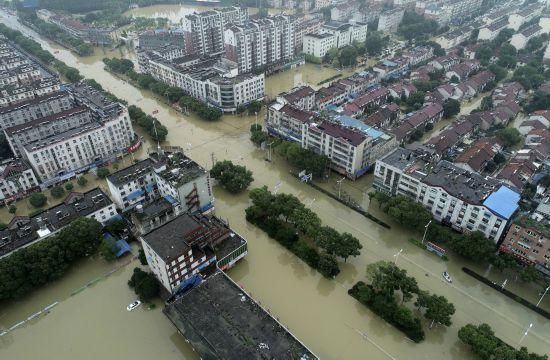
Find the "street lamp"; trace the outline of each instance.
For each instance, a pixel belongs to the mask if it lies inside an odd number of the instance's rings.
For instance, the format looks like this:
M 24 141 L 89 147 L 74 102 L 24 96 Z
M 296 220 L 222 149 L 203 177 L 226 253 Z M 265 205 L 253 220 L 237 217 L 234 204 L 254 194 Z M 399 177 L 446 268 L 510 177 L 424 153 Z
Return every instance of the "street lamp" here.
M 403 251 L 403 249 L 400 249 L 394 256 L 395 258 L 394 263 L 395 265 L 397 261 L 399 256 Z
M 548 286 L 545 290 L 541 297 L 536 305 L 537 308 L 542 301 L 544 297 L 550 288 L 550 285 L 548 285 Z
M 342 183 L 345 178 L 344 176 L 342 179 L 336 181 L 338 184 L 338 199 L 342 198 L 341 197 L 341 187 Z
M 430 220 L 425 226 L 425 230 L 422 240 L 422 244 L 424 244 L 428 229 L 429 225 L 431 224 L 432 220 Z
M 505 279 L 501 286 L 502 289 L 504 289 L 507 283 L 507 279 Z
M 530 323 L 528 328 L 527 328 L 519 342 L 520 345 L 521 343 L 527 335 L 532 327 L 534 326 L 532 325 L 534 324 Z

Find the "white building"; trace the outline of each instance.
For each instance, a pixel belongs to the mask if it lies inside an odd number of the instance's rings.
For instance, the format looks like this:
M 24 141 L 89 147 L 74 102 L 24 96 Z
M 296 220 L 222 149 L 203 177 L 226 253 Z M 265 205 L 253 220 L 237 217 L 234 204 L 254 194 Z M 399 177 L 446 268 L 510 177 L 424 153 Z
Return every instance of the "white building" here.
M 225 112 L 234 112 L 239 106 L 248 104 L 253 101 L 263 99 L 265 90 L 265 78 L 264 73 L 256 74 L 250 73 L 239 75 L 237 64 L 226 59 L 221 61 L 214 59 L 199 59 L 195 56 L 190 62 L 182 63 L 177 58 L 175 62 L 169 62 L 159 57 L 152 57 L 142 56 L 140 60 L 140 68 L 155 78 L 171 86 L 182 88 L 187 94 L 209 105 L 216 107 Z
M 13 160 L 0 165 L 0 201 L 12 201 L 24 197 L 33 190 L 37 189 L 39 184 L 37 179 L 34 174 L 33 170 L 26 163 L 21 160 Z
M 248 19 L 248 9 L 239 7 L 225 7 L 227 8 L 215 9 L 186 16 L 183 22 L 184 41 L 189 54 L 197 54 L 204 55 L 222 53 L 224 50 L 224 31 L 229 24 L 241 24 Z
M 498 242 L 512 216 L 518 208 L 520 195 L 503 185 L 499 181 L 489 178 L 461 169 L 446 161 L 440 161 L 435 167 L 424 160 L 423 156 L 402 148 L 398 148 L 376 162 L 374 173 L 375 178 L 373 186 L 377 190 L 392 196 L 401 195 L 409 197 L 423 204 L 432 214 L 434 219 L 459 231 L 465 232 L 480 231 L 489 239 Z
M 319 34 L 308 34 L 304 35 L 303 49 L 304 53 L 314 56 L 318 58 L 323 58 L 328 51 L 332 48 L 336 48 L 337 46 L 336 36 L 328 33 L 323 33 Z
M 495 39 L 502 30 L 508 27 L 508 19 L 505 17 L 497 21 L 493 22 L 489 25 L 480 29 L 478 35 L 478 40 L 486 40 L 491 41 Z
M 525 23 L 529 21 L 542 14 L 544 7 L 541 3 L 534 3 L 510 15 L 508 19 L 509 23 L 509 28 L 510 28 L 516 31 Z
M 249 21 L 241 25 L 232 25 L 227 27 L 224 37 L 225 45 L 225 58 L 226 58 L 238 64 L 239 73 L 245 73 L 274 64 L 288 61 L 293 58 L 295 47 L 294 43 L 295 39 L 295 21 L 288 16 L 278 15 L 272 17 Z
M 167 197 L 178 204 L 179 210 L 183 212 L 205 211 L 211 208 L 214 201 L 208 172 L 196 163 L 184 155 L 180 148 L 177 152 L 160 154 L 156 153 L 151 154 L 149 158 L 141 161 L 127 168 L 118 171 L 108 177 L 107 182 L 111 195 L 118 208 L 124 211 L 131 209 L 140 204 L 146 203 L 160 196 Z
M 99 121 L 95 121 L 78 128 L 74 128 L 57 134 L 28 143 L 24 147 L 23 155 L 43 182 L 76 173 L 84 171 L 93 166 L 104 162 L 124 153 L 134 140 L 134 133 L 127 109 L 120 105 L 118 115 Z
M 336 37 L 336 46 L 338 49 L 351 44 L 355 41 L 364 42 L 366 39 L 367 33 L 367 29 L 368 25 L 364 23 L 357 22 L 351 23 L 331 22 L 323 25 L 321 29 L 322 32 L 331 34 Z
M 537 37 L 543 33 L 542 28 L 538 24 L 534 24 L 524 29 L 520 32 L 513 35 L 509 43 L 517 49 L 515 50 L 520 50 L 525 48 L 530 39 Z
M 379 17 L 378 26 L 378 31 L 387 32 L 396 32 L 403 18 L 404 14 L 404 9 L 400 8 L 394 8 L 394 9 L 382 12 Z

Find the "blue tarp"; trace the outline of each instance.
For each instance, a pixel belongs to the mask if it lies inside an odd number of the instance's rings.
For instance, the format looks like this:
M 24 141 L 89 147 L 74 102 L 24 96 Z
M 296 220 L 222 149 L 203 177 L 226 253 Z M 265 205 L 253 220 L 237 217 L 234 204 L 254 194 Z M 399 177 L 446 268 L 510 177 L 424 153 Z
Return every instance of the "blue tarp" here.
M 505 186 L 501 186 L 498 190 L 487 197 L 483 203 L 484 207 L 485 206 L 497 215 L 507 220 L 509 219 L 518 208 L 518 204 L 520 200 L 520 195 L 516 192 Z
M 140 197 L 145 193 L 144 191 L 140 189 L 141 190 L 137 190 L 129 194 L 127 198 L 128 198 L 128 201 L 132 201 Z
M 115 255 L 117 258 L 128 252 L 131 252 L 131 249 L 129 245 L 126 241 L 121 239 L 122 240 L 118 240 L 115 242 L 117 249 Z

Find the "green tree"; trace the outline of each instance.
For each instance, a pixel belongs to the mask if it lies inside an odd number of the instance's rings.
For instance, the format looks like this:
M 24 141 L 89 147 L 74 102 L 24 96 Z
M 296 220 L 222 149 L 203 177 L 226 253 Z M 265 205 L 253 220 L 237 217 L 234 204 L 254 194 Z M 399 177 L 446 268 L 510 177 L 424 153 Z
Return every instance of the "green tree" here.
M 446 326 L 450 326 L 452 324 L 451 320 L 451 316 L 455 313 L 455 308 L 453 304 L 448 302 L 448 300 L 444 296 L 432 295 L 428 298 L 426 308 L 425 317 L 432 321 L 429 328 L 433 327 L 434 323 L 441 324 Z
M 86 185 L 88 181 L 83 174 L 82 176 L 78 177 L 77 181 L 78 185 L 82 187 L 86 186 Z
M 318 270 L 324 277 L 329 278 L 333 278 L 339 274 L 340 270 L 337 262 L 333 255 L 326 254 L 321 254 L 318 264 Z
M 51 191 L 51 195 L 55 198 L 60 198 L 64 196 L 65 192 L 65 190 L 60 186 L 55 186 Z
M 259 113 L 262 107 L 262 102 L 260 101 L 252 101 L 247 107 L 249 115 L 252 115 L 256 113 Z
M 231 161 L 226 160 L 221 162 L 217 162 L 210 171 L 211 176 L 219 181 L 222 186 L 231 193 L 237 193 L 246 189 L 254 179 L 253 180 L 252 172 L 246 169 L 246 167 L 238 165 L 234 165 Z
M 452 99 L 448 99 L 443 105 L 444 113 L 444 117 L 446 118 L 450 118 L 460 113 L 460 103 L 458 100 Z
M 425 93 L 420 91 L 419 91 L 410 95 L 406 102 L 408 103 L 406 104 L 416 110 L 420 109 L 424 103 L 425 99 Z
M 111 238 L 104 238 L 101 243 L 99 250 L 100 254 L 105 260 L 110 261 L 115 260 L 116 258 L 115 254 L 116 254 L 117 247 L 115 241 Z
M 461 236 L 456 237 L 448 244 L 455 252 L 464 257 L 476 261 L 486 261 L 492 258 L 496 251 L 495 243 L 491 240 L 486 238 L 480 231 L 476 231 L 469 234 L 465 234 Z
M 369 32 L 366 38 L 365 45 L 366 53 L 370 56 L 376 56 L 380 54 L 386 45 L 388 40 L 384 38 L 382 34 L 378 32 Z
M 367 277 L 371 280 L 371 284 L 374 289 L 385 296 L 388 299 L 394 299 L 394 295 L 395 291 L 401 291 L 402 297 L 402 301 L 406 302 L 412 299 L 413 294 L 418 293 L 419 289 L 415 278 L 407 276 L 406 270 L 399 268 L 395 264 L 385 261 L 378 261 L 378 262 L 367 265 Z
M 493 160 L 489 160 L 486 164 L 485 167 L 485 171 L 489 172 L 487 173 L 491 173 L 493 172 L 497 169 L 497 165 Z
M 8 212 L 11 214 L 15 214 L 17 210 L 17 207 L 14 205 L 10 205 L 8 208 Z
M 328 254 L 333 255 L 336 253 L 337 244 L 339 243 L 340 239 L 340 234 L 336 230 L 331 227 L 327 226 L 322 226 L 318 231 L 315 240 L 316 244 Z
M 508 74 L 508 70 L 507 70 L 501 66 L 495 64 L 491 64 L 488 68 L 495 76 L 495 80 L 497 83 L 505 79 Z
M 47 199 L 45 195 L 43 193 L 39 192 L 35 192 L 30 196 L 29 201 L 32 206 L 36 208 L 39 208 L 45 205 L 47 201 Z
M 141 265 L 147 265 L 148 263 L 143 249 L 139 249 L 138 254 L 138 258 L 140 261 Z
M 97 176 L 102 179 L 103 179 L 110 175 L 110 172 L 108 168 L 106 167 L 99 167 L 97 170 Z
M 132 288 L 142 301 L 147 301 L 157 296 L 160 290 L 159 284 L 157 280 L 153 274 L 145 272 L 139 268 L 136 267 L 131 278 L 128 282 L 128 285 Z
M 516 69 L 513 75 L 512 79 L 519 82 L 526 90 L 536 89 L 543 83 L 545 79 L 543 73 L 537 68 L 530 65 L 525 65 Z
M 262 130 L 262 127 L 259 123 L 258 125 L 253 124 L 250 129 L 251 135 L 250 139 L 253 143 L 257 145 L 261 145 L 264 141 L 267 141 L 269 137 L 267 133 Z
M 354 66 L 356 63 L 357 54 L 357 50 L 352 46 L 346 46 L 340 51 L 339 60 L 340 64 L 343 66 Z
M 496 135 L 498 139 L 502 141 L 503 145 L 506 147 L 511 147 L 521 142 L 522 138 L 521 139 L 521 135 L 518 130 L 514 128 L 509 127 L 507 128 L 501 129 L 497 131 Z
M 502 164 L 506 162 L 506 158 L 503 154 L 499 152 L 500 153 L 495 154 L 493 161 L 498 165 Z
M 73 190 L 74 186 L 71 182 L 67 182 L 64 186 L 66 190 L 70 192 L 71 191 Z
M 348 233 L 343 233 L 340 238 L 335 250 L 335 255 L 339 257 L 343 258 L 346 263 L 349 256 L 356 256 L 360 255 L 360 251 L 362 248 L 362 246 L 358 239 L 352 235 Z

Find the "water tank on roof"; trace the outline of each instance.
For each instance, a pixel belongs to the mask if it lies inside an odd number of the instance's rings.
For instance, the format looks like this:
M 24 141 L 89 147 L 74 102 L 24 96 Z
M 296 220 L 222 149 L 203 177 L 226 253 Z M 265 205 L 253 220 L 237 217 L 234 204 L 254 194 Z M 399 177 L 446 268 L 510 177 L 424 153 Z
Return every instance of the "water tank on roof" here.
M 136 211 L 139 213 L 143 213 L 143 205 L 139 204 L 136 206 Z

